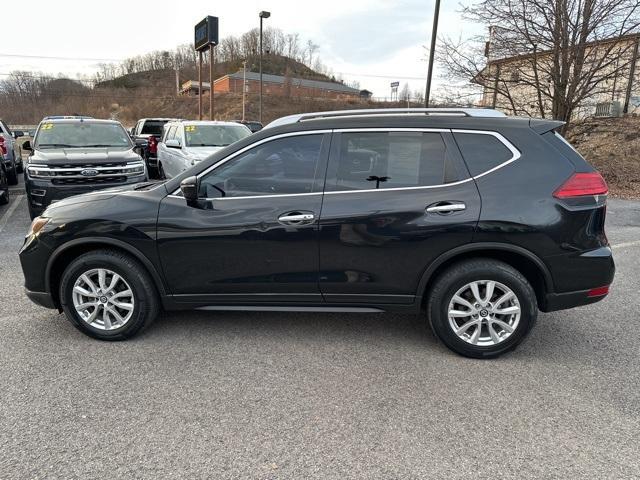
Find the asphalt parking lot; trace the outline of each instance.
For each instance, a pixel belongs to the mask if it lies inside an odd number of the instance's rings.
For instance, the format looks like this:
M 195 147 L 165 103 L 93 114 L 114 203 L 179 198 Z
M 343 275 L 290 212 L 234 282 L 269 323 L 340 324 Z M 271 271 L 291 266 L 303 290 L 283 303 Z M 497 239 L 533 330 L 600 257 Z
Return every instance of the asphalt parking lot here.
M 15 190 L 11 205 L 0 211 L 0 478 L 447 478 L 578 478 L 619 479 L 640 477 L 640 273 L 640 202 L 609 200 L 608 235 L 614 247 L 618 271 L 612 294 L 604 302 L 574 310 L 541 315 L 531 337 L 513 353 L 494 361 L 474 361 L 454 355 L 436 340 L 420 318 L 389 314 L 167 313 L 141 336 L 123 343 L 100 343 L 79 333 L 60 314 L 32 305 L 24 295 L 17 253 L 29 223 L 25 197 Z

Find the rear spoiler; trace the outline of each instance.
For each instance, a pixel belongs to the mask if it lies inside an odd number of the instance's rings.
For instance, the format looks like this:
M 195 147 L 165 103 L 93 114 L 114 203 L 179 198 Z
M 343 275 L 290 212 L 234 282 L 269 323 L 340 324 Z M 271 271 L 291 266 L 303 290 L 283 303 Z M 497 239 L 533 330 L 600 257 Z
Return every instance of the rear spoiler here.
M 536 132 L 542 135 L 543 134 L 556 129 L 564 125 L 567 122 L 555 120 L 537 119 L 532 118 L 529 122 L 532 129 Z

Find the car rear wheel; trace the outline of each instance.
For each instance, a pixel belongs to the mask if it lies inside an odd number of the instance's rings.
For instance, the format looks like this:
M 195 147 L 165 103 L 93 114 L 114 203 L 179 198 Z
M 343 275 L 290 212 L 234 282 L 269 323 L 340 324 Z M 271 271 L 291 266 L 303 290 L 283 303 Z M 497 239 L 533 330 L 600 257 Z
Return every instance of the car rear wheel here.
M 163 180 L 167 179 L 166 178 L 166 176 L 164 170 L 160 161 L 158 161 L 157 166 L 157 175 L 158 179 Z
M 111 250 L 97 250 L 80 256 L 65 269 L 60 282 L 60 296 L 63 309 L 68 319 L 80 330 L 87 335 L 103 340 L 122 340 L 133 337 L 154 320 L 159 310 L 159 301 L 153 282 L 146 270 L 133 258 L 120 252 Z
M 464 356 L 475 358 L 493 358 L 513 349 L 522 342 L 533 326 L 537 317 L 537 304 L 535 294 L 530 284 L 522 274 L 508 264 L 490 259 L 476 259 L 458 263 L 443 273 L 436 281 L 432 290 L 428 306 L 428 315 L 435 334 L 452 350 Z

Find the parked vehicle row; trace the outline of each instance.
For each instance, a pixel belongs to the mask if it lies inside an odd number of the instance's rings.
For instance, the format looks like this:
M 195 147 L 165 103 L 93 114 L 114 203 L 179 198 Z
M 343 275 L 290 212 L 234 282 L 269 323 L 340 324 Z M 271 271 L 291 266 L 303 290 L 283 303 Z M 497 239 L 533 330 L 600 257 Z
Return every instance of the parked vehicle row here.
M 158 178 L 159 174 L 157 160 L 158 144 L 163 135 L 164 126 L 169 122 L 178 119 L 166 118 L 145 118 L 139 120 L 134 127 L 130 129 L 130 133 L 135 145 L 135 151 L 142 157 L 146 164 L 149 175 L 153 178 Z
M 131 184 L 100 192 L 71 197 L 53 204 L 34 220 L 20 253 L 27 294 L 37 305 L 63 310 L 70 321 L 85 334 L 104 340 L 129 339 L 151 323 L 161 309 L 375 312 L 388 311 L 422 313 L 442 342 L 457 353 L 471 357 L 491 358 L 513 349 L 528 335 L 540 311 L 562 310 L 599 301 L 607 295 L 616 269 L 604 229 L 608 188 L 601 176 L 555 131 L 562 122 L 507 117 L 493 110 L 455 109 L 394 110 L 326 112 L 285 117 L 207 157 L 165 182 Z M 35 138 L 36 154 L 47 160 L 45 145 L 58 142 L 41 136 L 42 124 Z M 173 122 L 169 129 L 184 129 L 189 123 Z M 165 132 L 165 145 L 177 139 Z M 73 121 L 74 129 L 84 122 Z

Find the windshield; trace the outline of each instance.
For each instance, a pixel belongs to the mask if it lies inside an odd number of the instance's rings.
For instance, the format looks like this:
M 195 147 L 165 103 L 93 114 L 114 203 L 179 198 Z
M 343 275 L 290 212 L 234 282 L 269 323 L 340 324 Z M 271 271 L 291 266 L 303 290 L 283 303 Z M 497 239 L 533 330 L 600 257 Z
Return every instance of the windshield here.
M 185 132 L 186 146 L 196 147 L 199 146 L 213 146 L 220 147 L 229 145 L 237 141 L 250 135 L 251 133 L 246 127 L 239 125 L 185 125 Z
M 38 130 L 35 142 L 35 147 L 40 149 L 53 148 L 73 148 L 104 147 L 121 148 L 125 149 L 132 148 L 128 134 L 120 124 L 114 123 L 94 123 L 86 122 L 60 123 L 43 123 Z
M 148 134 L 158 136 L 162 135 L 164 125 L 169 121 L 145 121 L 140 134 Z

